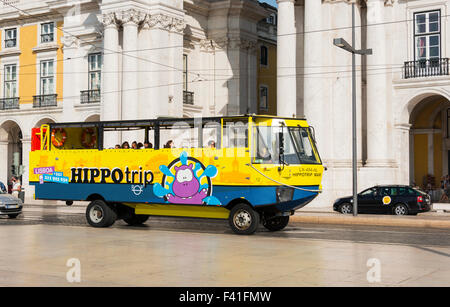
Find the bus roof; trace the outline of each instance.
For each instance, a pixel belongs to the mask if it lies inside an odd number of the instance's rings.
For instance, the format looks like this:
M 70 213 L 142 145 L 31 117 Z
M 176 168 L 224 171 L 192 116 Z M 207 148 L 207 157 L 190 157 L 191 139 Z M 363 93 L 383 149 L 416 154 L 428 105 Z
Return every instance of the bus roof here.
M 110 127 L 112 128 L 117 127 L 138 127 L 151 126 L 157 123 L 162 123 L 185 122 L 201 120 L 203 122 L 218 122 L 222 119 L 237 119 L 241 118 L 244 119 L 253 118 L 270 119 L 301 120 L 307 120 L 304 118 L 292 118 L 275 116 L 267 115 L 261 115 L 249 114 L 247 115 L 226 116 L 220 117 L 209 117 L 187 118 L 183 118 L 163 117 L 155 119 L 131 120 L 104 121 L 92 122 L 79 122 L 57 123 L 49 123 L 50 127 L 55 128 L 80 127 L 93 127 L 101 125 L 105 127 L 105 128 Z

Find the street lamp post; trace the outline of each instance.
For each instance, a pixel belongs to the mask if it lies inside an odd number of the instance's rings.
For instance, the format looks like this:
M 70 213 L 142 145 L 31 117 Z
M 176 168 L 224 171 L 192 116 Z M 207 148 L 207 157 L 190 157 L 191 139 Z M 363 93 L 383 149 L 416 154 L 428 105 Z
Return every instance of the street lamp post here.
M 353 181 L 353 215 L 357 216 L 358 205 L 357 196 L 357 134 L 356 101 L 356 54 L 363 55 L 372 55 L 372 49 L 356 50 L 354 47 L 356 43 L 355 26 L 355 5 L 353 2 L 352 7 L 352 46 L 348 43 L 342 38 L 334 39 L 333 44 L 338 47 L 352 53 L 352 138 L 353 136 L 352 143 L 353 150 L 352 157 Z

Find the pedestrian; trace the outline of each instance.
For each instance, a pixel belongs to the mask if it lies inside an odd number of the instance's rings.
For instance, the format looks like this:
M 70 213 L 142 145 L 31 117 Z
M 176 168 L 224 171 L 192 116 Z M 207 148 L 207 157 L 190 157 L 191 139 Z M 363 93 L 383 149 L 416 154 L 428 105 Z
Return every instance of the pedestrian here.
M 442 195 L 439 201 L 440 202 L 449 201 L 449 185 L 447 180 L 448 176 L 442 177 L 441 184 Z
M 3 184 L 4 183 L 0 181 L 0 192 L 4 193 L 8 193 L 7 192 L 6 186 Z
M 13 187 L 12 188 L 12 196 L 16 197 L 18 198 L 21 191 L 21 183 L 19 179 L 13 176 L 11 180 L 12 182 Z

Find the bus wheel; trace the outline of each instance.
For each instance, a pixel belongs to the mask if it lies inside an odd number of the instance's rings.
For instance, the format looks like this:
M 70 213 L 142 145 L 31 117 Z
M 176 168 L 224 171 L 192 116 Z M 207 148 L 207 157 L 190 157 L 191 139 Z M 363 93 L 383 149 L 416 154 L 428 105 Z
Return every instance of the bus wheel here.
M 252 234 L 256 231 L 258 227 L 260 222 L 260 218 L 259 213 L 254 210 L 250 205 L 241 203 L 234 206 L 231 210 L 229 218 L 229 223 L 232 230 L 237 234 L 244 235 L 248 235 Z
M 289 216 L 278 216 L 276 217 L 270 218 L 270 219 L 264 222 L 263 226 L 270 231 L 279 231 L 283 229 L 288 225 L 289 221 Z
M 86 212 L 86 217 L 89 224 L 94 227 L 101 228 L 105 227 L 109 227 L 113 225 L 117 218 L 117 213 L 109 206 L 102 200 L 93 200 L 88 206 Z
M 140 225 L 144 223 L 148 220 L 149 216 L 147 215 L 137 215 L 133 213 L 131 217 L 126 218 L 122 219 L 129 225 L 132 226 L 136 225 Z

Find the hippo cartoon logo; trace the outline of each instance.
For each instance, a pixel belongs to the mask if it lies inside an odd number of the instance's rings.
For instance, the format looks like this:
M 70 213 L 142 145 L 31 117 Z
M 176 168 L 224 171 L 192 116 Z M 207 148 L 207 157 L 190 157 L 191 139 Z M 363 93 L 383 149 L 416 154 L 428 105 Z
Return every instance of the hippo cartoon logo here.
M 211 165 L 206 167 L 198 160 L 188 156 L 184 150 L 178 159 L 174 160 L 168 166 L 162 165 L 159 168 L 164 175 L 161 184 L 156 182 L 153 187 L 153 191 L 156 196 L 165 199 L 167 203 L 178 204 L 192 204 L 199 205 L 203 204 L 210 205 L 221 205 L 220 201 L 212 195 L 212 183 L 211 179 L 217 175 L 217 168 Z

